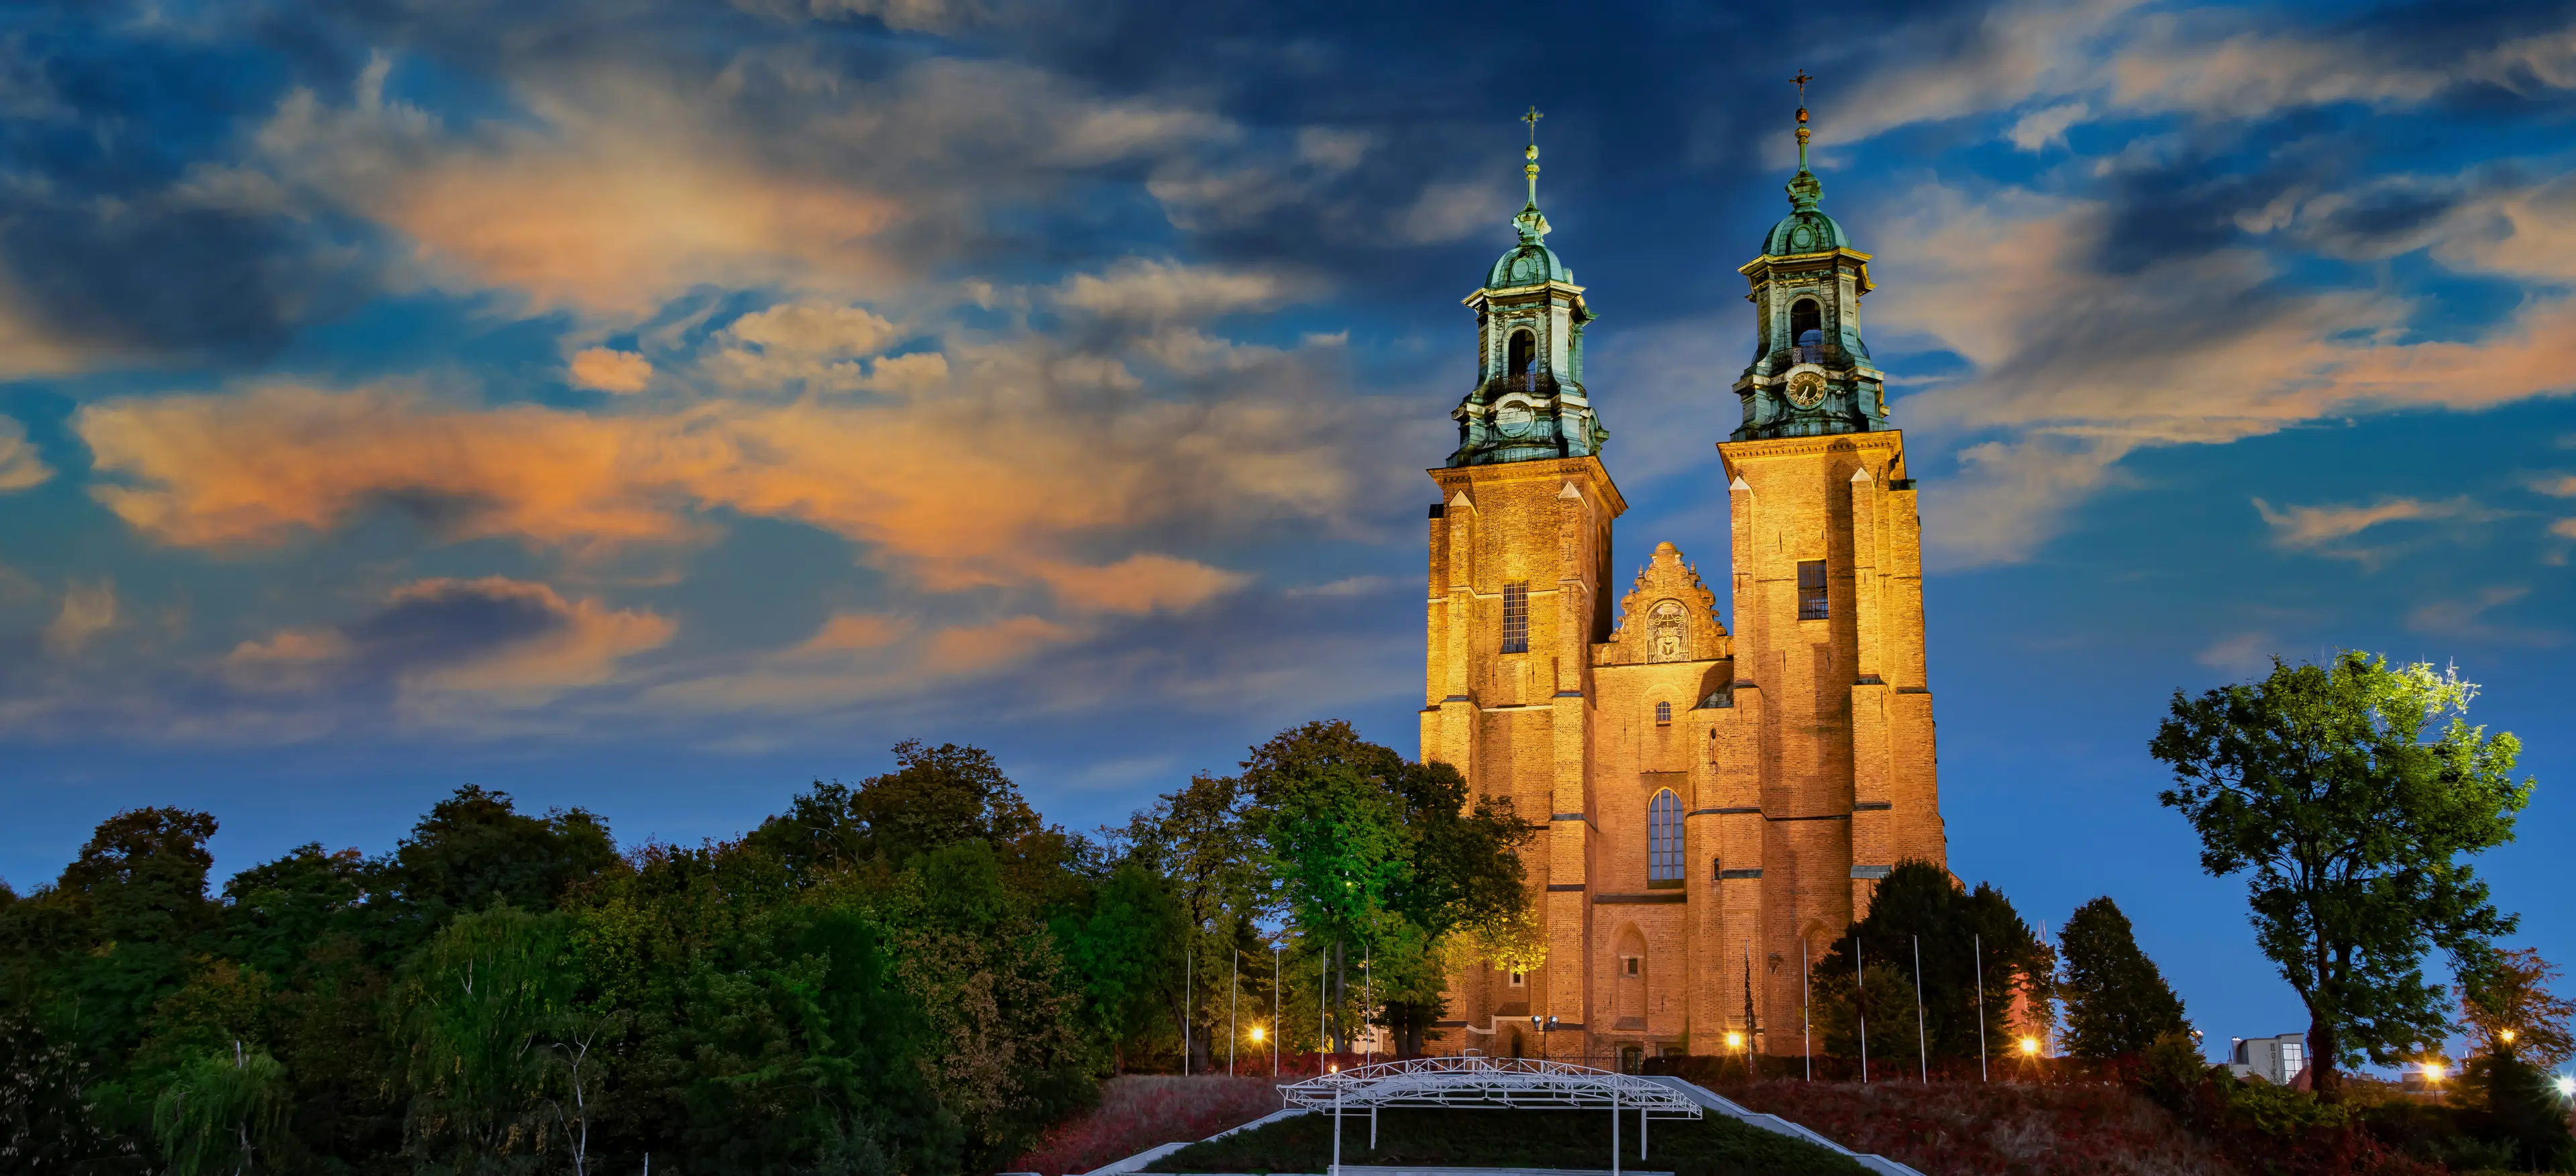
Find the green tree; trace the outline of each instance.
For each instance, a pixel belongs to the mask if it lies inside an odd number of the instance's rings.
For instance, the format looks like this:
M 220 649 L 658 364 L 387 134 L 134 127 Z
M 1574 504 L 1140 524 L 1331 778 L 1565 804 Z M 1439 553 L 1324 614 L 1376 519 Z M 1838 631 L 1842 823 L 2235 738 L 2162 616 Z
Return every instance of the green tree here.
M 2066 1050 L 2077 1056 L 2095 1058 L 2140 1055 L 2163 1034 L 2189 1032 L 2183 1002 L 2171 989 L 2155 964 L 2137 946 L 2129 920 L 2107 895 L 2081 904 L 2066 921 L 2058 938 L 2065 965 L 2060 989 L 2066 1008 Z
M 280 1148 L 290 1137 L 286 1129 L 292 1095 L 283 1066 L 263 1051 L 244 1051 L 237 1042 L 231 1055 L 202 1054 L 185 1063 L 158 1095 L 153 1112 L 152 1130 L 174 1176 L 224 1176 L 278 1169 Z
M 1968 891 L 1940 865 L 1911 859 L 1897 864 L 1872 892 L 1868 914 L 1812 966 L 1812 1002 L 1828 1051 L 1849 1057 L 1858 1047 L 1856 1008 L 1867 1013 L 1871 1058 L 1910 1061 L 1922 1050 L 1943 1058 L 1976 1058 L 1982 1034 L 1987 1057 L 2002 1058 L 2011 1049 L 2014 1001 L 2045 1009 L 2054 998 L 2055 956 L 2000 892 L 1987 883 Z M 1919 943 L 1923 1040 L 1914 1037 L 1916 953 Z M 1854 952 L 1869 971 L 1865 986 L 1855 978 Z M 1901 1038 L 1882 1038 L 1898 1023 L 1904 1028 Z M 1891 969 L 1892 982 L 1878 976 L 1880 965 Z
M 1166 1035 L 1174 976 L 1183 966 L 1181 947 L 1188 926 L 1169 882 L 1138 862 L 1122 862 L 1091 897 L 1087 910 L 1058 915 L 1053 930 L 1068 965 L 1084 986 L 1084 1014 L 1092 1030 L 1110 1049 L 1113 1069 L 1123 1069 L 1130 1051 Z
M 1267 852 L 1265 864 L 1297 929 L 1332 950 L 1333 1006 L 1341 1009 L 1350 995 L 1348 965 L 1355 948 L 1384 982 L 1369 985 L 1399 1037 L 1398 1052 L 1418 1054 L 1445 1007 L 1446 976 L 1459 943 L 1511 945 L 1519 957 L 1533 954 L 1523 932 L 1531 903 L 1517 850 L 1534 839 L 1539 826 L 1518 817 L 1508 797 L 1470 797 L 1465 779 L 1449 764 L 1408 762 L 1392 750 L 1361 740 L 1347 723 L 1334 721 L 1294 728 L 1253 749 L 1243 768 Z M 1334 1034 L 1346 1046 L 1353 1033 L 1346 1025 Z
M 535 914 L 503 906 L 456 917 L 427 944 L 393 997 L 394 1034 L 405 1049 L 410 1147 L 423 1171 L 477 1173 L 528 1167 L 549 1148 L 550 1128 L 544 1106 L 551 1040 L 573 998 L 574 980 L 566 958 L 570 920 L 565 914 Z
M 2346 651 L 2324 666 L 2281 664 L 2261 683 L 2229 685 L 2190 699 L 2178 691 L 2149 751 L 2175 772 L 2175 786 L 2160 793 L 2161 802 L 2185 814 L 2202 841 L 2201 866 L 2214 877 L 2248 872 L 2248 895 L 2259 944 L 2309 1009 L 2312 1079 L 2319 1098 L 2340 1099 L 2340 1065 L 2393 1062 L 2443 1040 L 2449 1027 L 2439 989 L 2424 980 L 2421 961 L 2434 948 L 2447 952 L 2455 972 L 2473 976 L 2489 966 L 2490 941 L 2515 927 L 2463 858 L 2512 840 L 2515 815 L 2528 803 L 2533 783 L 2512 779 L 2519 744 L 2509 732 L 2490 737 L 2463 718 L 2477 687 L 2423 663 L 2394 668 L 2374 655 Z
M 453 914 L 505 904 L 527 911 L 551 910 L 570 888 L 616 865 L 619 858 L 604 821 L 579 808 L 533 817 L 518 812 L 510 795 L 467 784 L 432 808 L 398 847 L 382 871 L 377 887 L 393 898 L 398 926 L 394 940 L 406 946 L 430 935 Z

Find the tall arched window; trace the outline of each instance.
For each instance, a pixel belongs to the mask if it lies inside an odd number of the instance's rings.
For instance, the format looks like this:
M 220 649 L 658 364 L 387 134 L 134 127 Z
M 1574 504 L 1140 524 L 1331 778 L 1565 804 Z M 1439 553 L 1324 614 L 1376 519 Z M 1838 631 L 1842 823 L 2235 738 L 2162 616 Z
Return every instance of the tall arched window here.
M 1649 886 L 1680 886 L 1683 875 L 1683 809 L 1677 794 L 1671 789 L 1659 790 L 1650 802 L 1648 815 L 1649 863 Z
M 1531 331 L 1514 331 L 1507 344 L 1508 374 L 1521 377 L 1529 373 L 1534 362 L 1535 340 Z

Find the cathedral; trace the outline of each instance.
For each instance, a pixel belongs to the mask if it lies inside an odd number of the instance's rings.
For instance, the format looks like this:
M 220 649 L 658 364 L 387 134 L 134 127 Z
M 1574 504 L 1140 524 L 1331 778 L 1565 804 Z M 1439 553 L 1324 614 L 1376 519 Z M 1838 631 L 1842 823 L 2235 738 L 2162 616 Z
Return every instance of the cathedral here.
M 1612 525 L 1626 506 L 1601 453 L 1608 434 L 1584 383 L 1584 335 L 1594 316 L 1584 289 L 1544 239 L 1551 229 L 1537 203 L 1538 148 L 1527 149 L 1528 202 L 1513 221 L 1520 238 L 1465 301 L 1478 321 L 1478 380 L 1455 410 L 1459 447 L 1431 474 L 1441 499 L 1430 507 L 1421 757 L 1454 764 L 1480 794 L 1507 796 L 1545 831 L 1522 855 L 1547 942 L 1546 962 L 1526 974 L 1479 966 L 1453 978 L 1442 1048 L 1602 1062 L 1678 1053 L 1801 1053 L 1804 973 L 1866 911 L 1875 884 L 1901 859 L 1946 863 L 1925 658 L 1916 488 L 1859 324 L 1870 259 L 1820 207 L 1821 184 L 1807 167 L 1808 111 L 1800 108 L 1791 207 L 1740 271 L 1748 281 L 1752 360 L 1732 386 L 1742 409 L 1706 485 L 1730 521 L 1731 631 L 1713 589 L 1672 543 L 1659 544 L 1632 580 L 1613 586 Z

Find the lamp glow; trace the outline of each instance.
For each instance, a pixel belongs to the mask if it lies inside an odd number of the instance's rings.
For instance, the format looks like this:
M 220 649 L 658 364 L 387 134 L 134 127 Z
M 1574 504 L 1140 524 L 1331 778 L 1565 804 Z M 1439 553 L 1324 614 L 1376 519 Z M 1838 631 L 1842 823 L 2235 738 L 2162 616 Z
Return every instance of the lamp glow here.
M 2422 1071 L 2427 1083 L 2439 1083 L 2445 1077 L 2446 1068 L 2442 1062 L 2428 1061 L 2422 1064 Z
M 1726 1047 L 1730 1050 L 1740 1050 L 1745 1042 L 1742 1032 L 1730 1031 L 1725 1036 Z
M 2026 1036 L 2019 1040 L 2020 1051 L 2026 1056 L 2033 1057 L 2037 1056 L 2040 1050 L 2041 1044 L 2037 1038 Z
M 2516 1038 L 2516 1032 L 2509 1028 L 2499 1031 L 2497 1036 L 2500 1041 L 2506 1044 L 2510 1044 L 2514 1042 Z
M 2555 1085 L 2558 1092 L 2564 1097 L 2576 1097 L 2576 1077 L 2562 1075 L 2556 1079 Z
M 1251 1040 L 1257 1044 L 1264 1040 L 1264 1031 L 1263 1027 L 1256 1025 L 1251 1028 L 1250 1032 Z

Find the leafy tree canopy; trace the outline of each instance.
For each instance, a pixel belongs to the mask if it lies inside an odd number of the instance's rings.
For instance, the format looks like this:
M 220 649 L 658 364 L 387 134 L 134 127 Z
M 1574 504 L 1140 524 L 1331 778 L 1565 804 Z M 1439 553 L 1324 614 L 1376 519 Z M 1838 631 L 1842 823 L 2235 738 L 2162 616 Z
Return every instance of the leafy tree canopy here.
M 2466 858 L 2512 840 L 2516 815 L 2528 803 L 2534 782 L 2512 778 L 2519 744 L 2509 732 L 2490 736 L 2464 718 L 2477 686 L 2424 663 L 2394 667 L 2378 656 L 2346 651 L 2323 665 L 2281 663 L 2262 682 L 2225 686 L 2190 699 L 2178 691 L 2149 751 L 2176 775 L 2159 800 L 2185 815 L 2202 841 L 2201 865 L 2212 876 L 2245 875 L 2257 942 L 2308 1006 L 2313 1086 L 2322 1098 L 2339 1098 L 2339 1067 L 2367 1059 L 2385 1065 L 2440 1043 L 2450 1028 L 2441 992 L 2423 977 L 2422 960 L 2438 948 L 2460 975 L 2480 975 L 2494 961 L 2490 941 L 2513 930 L 2515 919 L 2497 909 Z

